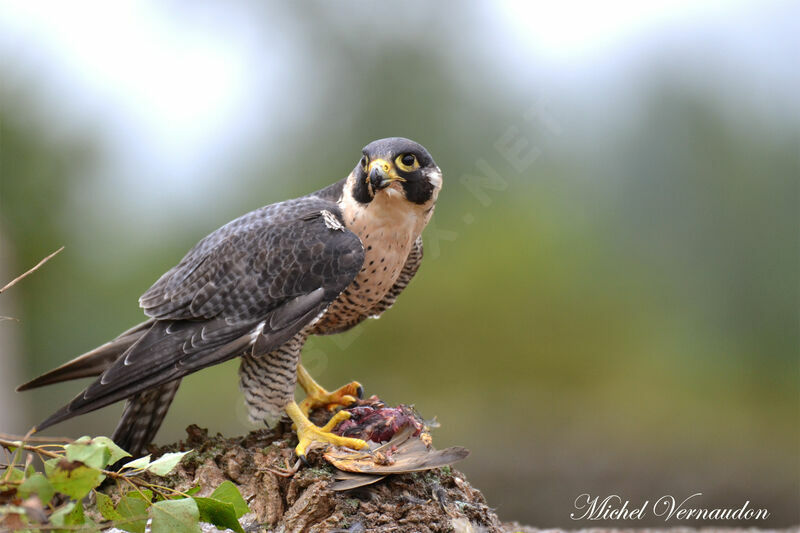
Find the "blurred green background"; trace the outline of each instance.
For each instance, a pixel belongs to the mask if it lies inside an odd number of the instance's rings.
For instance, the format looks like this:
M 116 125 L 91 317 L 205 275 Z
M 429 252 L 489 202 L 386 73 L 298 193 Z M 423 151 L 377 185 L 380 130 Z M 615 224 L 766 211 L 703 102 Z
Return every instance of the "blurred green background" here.
M 569 519 L 578 494 L 618 494 L 635 504 L 669 494 L 682 498 L 701 491 L 703 507 L 766 507 L 772 518 L 756 526 L 785 526 L 800 523 L 800 346 L 799 99 L 800 9 L 786 2 L 738 2 L 711 9 L 677 1 L 648 8 L 624 1 L 601 8 L 587 4 L 536 5 L 519 2 L 446 4 L 408 3 L 118 3 L 41 7 L 4 3 L 0 22 L 0 286 L 63 244 L 66 249 L 42 269 L 0 297 L 0 326 L 0 431 L 22 433 L 80 391 L 76 382 L 18 395 L 12 387 L 113 337 L 143 319 L 136 299 L 202 236 L 251 209 L 318 189 L 348 174 L 368 141 L 385 136 L 407 136 L 427 146 L 446 176 L 436 215 L 425 235 L 426 261 L 394 309 L 348 334 L 311 340 L 303 357 L 318 380 L 332 388 L 354 378 L 390 403 L 413 403 L 425 417 L 438 416 L 437 446 L 466 445 L 473 453 L 460 467 L 503 518 L 543 527 L 587 526 Z M 186 378 L 157 440 L 164 443 L 180 438 L 190 422 L 233 436 L 249 430 L 233 361 Z M 121 405 L 63 423 L 47 435 L 110 434 Z M 664 524 L 654 516 L 627 526 Z

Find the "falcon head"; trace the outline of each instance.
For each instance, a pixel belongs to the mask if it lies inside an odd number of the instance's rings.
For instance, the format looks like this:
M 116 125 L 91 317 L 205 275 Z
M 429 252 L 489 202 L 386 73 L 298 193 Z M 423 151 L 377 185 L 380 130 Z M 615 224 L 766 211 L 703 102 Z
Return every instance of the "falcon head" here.
M 442 173 L 427 150 L 418 143 L 404 138 L 394 137 L 374 141 L 363 148 L 362 157 L 351 175 L 351 194 L 356 201 L 362 204 L 368 204 L 377 199 L 386 200 L 404 200 L 418 206 L 429 206 L 435 202 L 442 185 Z

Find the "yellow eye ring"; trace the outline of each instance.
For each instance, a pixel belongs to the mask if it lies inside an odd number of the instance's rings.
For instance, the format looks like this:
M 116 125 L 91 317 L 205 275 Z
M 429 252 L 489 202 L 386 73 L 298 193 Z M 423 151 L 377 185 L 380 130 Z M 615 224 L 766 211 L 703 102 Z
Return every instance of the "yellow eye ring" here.
M 416 157 L 413 154 L 407 153 L 398 156 L 395 160 L 395 164 L 397 168 L 405 172 L 412 172 L 420 167 L 419 163 Z

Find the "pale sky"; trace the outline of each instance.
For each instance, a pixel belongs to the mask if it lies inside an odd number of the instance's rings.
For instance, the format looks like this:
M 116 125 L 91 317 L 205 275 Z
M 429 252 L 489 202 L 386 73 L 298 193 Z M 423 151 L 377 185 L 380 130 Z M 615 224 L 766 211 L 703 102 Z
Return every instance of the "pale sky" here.
M 245 4 L 194 2 L 180 6 L 172 2 L 103 1 L 54 2 L 0 1 L 0 60 L 8 64 L 5 83 L 13 86 L 17 77 L 38 88 L 43 114 L 56 129 L 100 128 L 109 154 L 108 180 L 116 191 L 142 195 L 158 181 L 166 199 L 179 192 L 187 180 L 209 180 L 208 165 L 223 166 L 242 157 L 242 148 L 255 131 L 270 131 L 263 117 L 291 112 L 292 95 L 275 95 L 272 82 L 283 77 L 291 68 L 286 51 L 279 53 L 280 23 L 276 23 L 272 36 L 264 34 Z M 791 43 L 781 42 L 800 32 L 789 27 L 792 11 L 786 2 L 661 0 L 648 3 L 632 0 L 533 2 L 506 0 L 485 5 L 501 28 L 494 40 L 497 47 L 513 47 L 524 71 L 526 53 L 550 68 L 549 74 L 581 87 L 581 79 L 625 81 L 637 58 L 661 46 L 677 46 L 704 33 L 718 34 L 721 53 L 737 54 L 737 59 L 752 76 L 740 76 L 743 83 L 759 83 L 768 90 L 782 86 L 791 100 L 797 87 L 798 67 L 787 63 L 781 47 L 798 45 L 796 36 Z M 127 176 L 128 167 L 137 171 Z

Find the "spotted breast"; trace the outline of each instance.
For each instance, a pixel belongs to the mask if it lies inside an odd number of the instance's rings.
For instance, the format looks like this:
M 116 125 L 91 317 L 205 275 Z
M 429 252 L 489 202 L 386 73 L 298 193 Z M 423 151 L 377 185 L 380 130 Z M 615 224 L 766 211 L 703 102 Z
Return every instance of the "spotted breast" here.
M 419 216 L 409 216 L 408 210 L 395 209 L 395 203 L 378 197 L 365 208 L 347 199 L 352 197 L 344 193 L 340 205 L 346 227 L 358 235 L 365 249 L 365 259 L 361 270 L 354 280 L 329 307 L 314 327 L 313 334 L 330 334 L 345 330 L 369 316 L 374 315 L 377 308 L 398 279 L 411 253 L 415 250 L 414 245 L 431 216 L 432 209 Z

